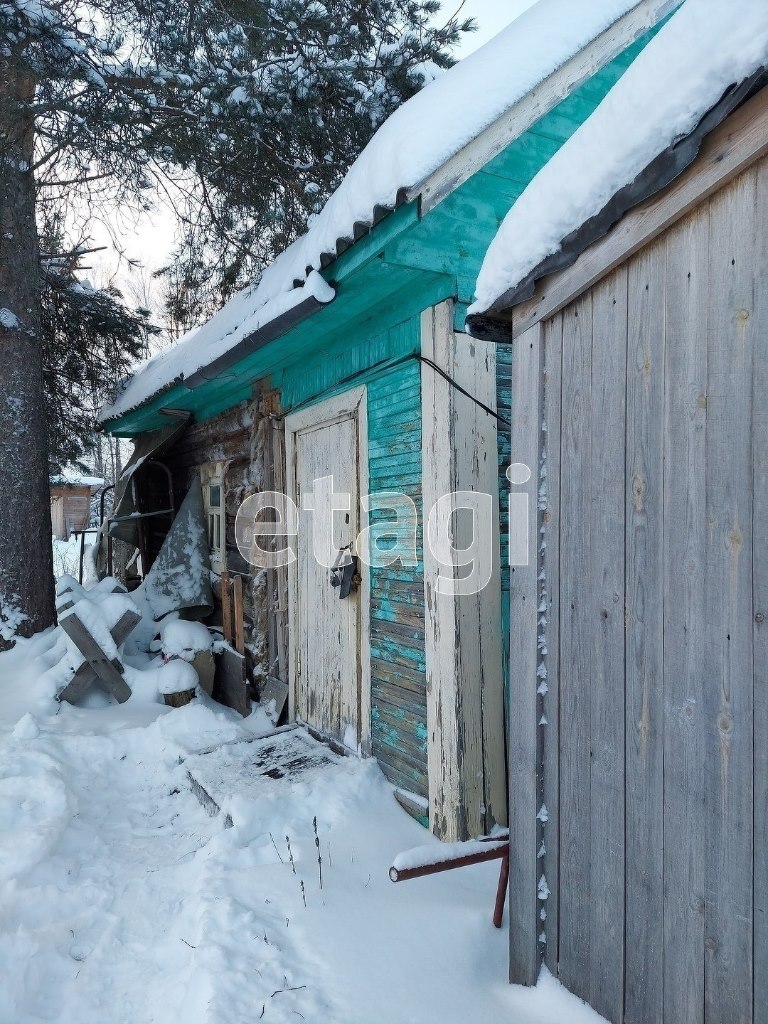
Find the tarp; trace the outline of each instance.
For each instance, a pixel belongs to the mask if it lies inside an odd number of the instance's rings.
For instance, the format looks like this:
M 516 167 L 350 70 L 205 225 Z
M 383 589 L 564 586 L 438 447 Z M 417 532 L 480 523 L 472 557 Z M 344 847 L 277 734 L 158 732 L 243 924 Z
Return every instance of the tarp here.
M 201 482 L 196 478 L 185 498 L 152 567 L 140 588 L 156 621 L 170 611 L 183 611 L 188 618 L 204 618 L 213 611 L 214 603 L 211 587 L 210 556 Z
M 173 417 L 167 426 L 139 436 L 134 442 L 134 452 L 125 467 L 117 484 L 115 503 L 109 526 L 109 532 L 112 537 L 126 542 L 134 547 L 138 547 L 138 522 L 124 518 L 138 513 L 133 497 L 131 481 L 135 473 L 145 464 L 171 446 L 185 429 L 192 414 L 185 411 L 168 410 L 167 415 Z

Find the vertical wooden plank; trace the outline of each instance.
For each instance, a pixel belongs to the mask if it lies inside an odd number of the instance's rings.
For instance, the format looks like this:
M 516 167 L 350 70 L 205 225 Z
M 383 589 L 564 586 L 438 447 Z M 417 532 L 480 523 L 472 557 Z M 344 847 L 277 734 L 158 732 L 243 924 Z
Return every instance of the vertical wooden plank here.
M 538 899 L 539 871 L 538 853 L 539 773 L 538 678 L 538 518 L 535 512 L 541 442 L 542 396 L 543 371 L 542 329 L 536 326 L 516 340 L 512 357 L 512 398 L 514 411 L 511 432 L 511 460 L 530 467 L 528 565 L 512 567 L 510 578 L 510 655 L 508 755 L 510 820 L 509 916 L 510 920 L 510 980 L 516 984 L 535 985 L 539 964 L 539 910 L 547 901 Z
M 273 670 L 280 680 L 287 682 L 289 678 L 288 655 L 288 567 L 279 567 L 275 572 L 276 603 L 273 612 L 275 623 L 277 664 Z M 278 420 L 270 418 L 272 461 L 275 491 L 289 496 L 287 476 L 285 434 L 285 424 L 283 419 Z
M 627 270 L 623 266 L 592 289 L 592 380 L 590 414 L 592 441 L 590 509 L 583 509 L 591 524 L 589 635 L 593 638 L 592 671 L 588 689 L 591 705 L 590 829 L 591 839 L 590 1003 L 601 1015 L 620 1024 L 623 1014 L 625 851 L 624 841 L 625 725 L 625 454 L 627 302 Z
M 666 266 L 666 245 L 663 240 L 640 253 L 628 266 L 628 316 L 626 490 L 626 913 L 625 1024 L 642 1024 L 663 1019 L 663 955 L 662 932 L 664 891 L 663 882 L 664 823 L 663 808 L 663 739 L 664 735 L 663 656 L 664 574 L 662 535 L 664 506 L 664 277 Z
M 588 696 L 592 686 L 592 635 L 590 565 L 591 561 L 590 522 L 595 497 L 591 489 L 592 437 L 590 427 L 592 364 L 592 294 L 588 294 L 563 311 L 562 416 L 560 507 L 561 524 L 560 539 L 560 806 L 559 969 L 562 982 L 584 1000 L 589 997 L 591 948 L 590 943 L 591 900 L 602 897 L 591 890 L 590 850 L 591 792 L 590 782 L 591 710 Z
M 559 802 L 559 740 L 560 724 L 559 707 L 560 645 L 559 641 L 560 587 L 560 506 L 562 363 L 562 315 L 544 324 L 544 349 L 545 353 L 542 468 L 547 472 L 540 485 L 539 504 L 546 548 L 543 553 L 544 578 L 540 583 L 539 627 L 547 636 L 547 652 L 542 661 L 546 675 L 539 679 L 540 701 L 540 741 L 543 747 L 543 788 L 548 817 L 543 827 L 543 846 L 537 854 L 551 894 L 539 911 L 540 921 L 539 930 L 545 941 L 545 962 L 553 975 L 558 975 L 559 897 Z
M 224 638 L 227 643 L 231 643 L 233 638 L 232 606 L 231 601 L 231 584 L 229 573 L 225 570 L 220 577 L 222 616 L 222 625 Z
M 424 563 L 427 747 L 430 829 L 441 838 L 451 840 L 464 838 L 459 757 L 456 682 L 458 671 L 456 604 L 454 596 L 438 593 L 436 583 L 441 570 L 430 548 L 425 523 L 424 538 Z M 454 491 L 453 460 L 449 459 L 446 438 L 451 417 L 452 399 L 450 385 L 426 365 L 422 363 L 422 488 L 425 520 L 439 498 Z M 422 313 L 422 353 L 440 366 L 451 366 L 453 353 L 453 318 L 452 303 L 443 303 Z
M 753 311 L 753 279 L 756 202 L 756 173 L 749 170 L 710 200 L 709 238 L 707 438 L 706 449 L 708 538 L 705 595 L 705 648 L 706 667 L 703 722 L 707 756 L 705 872 L 705 1021 L 709 1024 L 749 1024 L 752 1020 L 752 781 L 753 759 L 752 487 L 751 440 L 752 353 L 755 342 Z
M 704 660 L 704 577 L 706 557 L 705 490 L 706 367 L 708 226 L 706 210 L 691 216 L 667 236 L 665 319 L 665 423 L 664 526 L 663 535 L 665 580 L 664 631 L 664 861 L 665 897 L 663 927 L 664 957 L 664 1021 L 702 1021 L 704 1000 L 704 805 L 706 784 L 701 740 Z
M 502 665 L 501 606 L 499 537 L 494 525 L 500 521 L 496 452 L 498 447 L 496 420 L 464 395 L 454 391 L 452 398 L 456 489 L 488 494 L 492 503 L 492 522 L 486 526 L 477 524 L 484 540 L 493 545 L 491 580 L 477 595 L 461 596 L 458 601 L 459 649 L 459 680 L 457 692 L 463 797 L 467 811 L 467 829 L 470 835 L 486 833 L 495 825 L 507 823 L 506 773 Z M 495 345 L 457 333 L 454 343 L 454 378 L 476 398 L 491 408 L 496 404 L 496 370 Z M 469 516 L 465 515 L 458 525 L 465 533 L 454 541 L 459 548 L 473 543 Z
M 232 581 L 232 625 L 234 645 L 235 649 L 239 654 L 244 655 L 245 650 L 244 633 L 243 588 L 243 583 L 242 576 L 237 574 Z
M 753 1013 L 755 1024 L 759 1024 L 768 1007 L 768 404 L 764 398 L 768 393 L 768 346 L 763 342 L 754 345 L 753 393 L 753 551 L 754 691 L 754 937 L 754 984 Z M 756 253 L 754 265 L 755 299 L 753 338 L 768 338 L 768 160 L 763 159 L 757 167 Z

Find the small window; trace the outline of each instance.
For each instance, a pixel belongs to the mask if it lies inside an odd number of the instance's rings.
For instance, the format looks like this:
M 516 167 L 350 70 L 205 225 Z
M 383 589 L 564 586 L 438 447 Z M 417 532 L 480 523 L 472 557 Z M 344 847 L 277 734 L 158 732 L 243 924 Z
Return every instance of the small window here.
M 201 467 L 201 474 L 203 486 L 203 494 L 207 524 L 208 540 L 210 552 L 211 567 L 214 572 L 220 573 L 224 570 L 226 561 L 225 550 L 225 514 L 223 488 L 223 467 L 218 463 L 212 463 Z

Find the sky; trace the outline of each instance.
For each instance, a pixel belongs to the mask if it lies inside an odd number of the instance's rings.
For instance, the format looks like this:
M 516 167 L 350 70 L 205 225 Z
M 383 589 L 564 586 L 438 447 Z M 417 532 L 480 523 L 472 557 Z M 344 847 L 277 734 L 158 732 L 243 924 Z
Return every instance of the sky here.
M 172 212 L 160 207 L 144 217 L 136 224 L 126 223 L 121 226 L 120 233 L 126 256 L 151 271 L 163 266 L 172 249 L 174 240 L 174 224 Z M 457 57 L 465 57 L 480 47 L 531 6 L 537 0 L 465 0 L 461 10 L 461 16 L 474 18 L 478 25 L 478 31 L 465 36 L 457 52 Z M 93 234 L 94 244 L 107 246 L 106 251 L 93 259 L 93 278 L 96 285 L 103 284 L 114 275 L 117 284 L 124 284 L 127 267 L 120 262 L 105 230 L 95 224 Z M 460 0 L 442 0 L 442 9 L 435 21 L 445 21 L 459 6 Z

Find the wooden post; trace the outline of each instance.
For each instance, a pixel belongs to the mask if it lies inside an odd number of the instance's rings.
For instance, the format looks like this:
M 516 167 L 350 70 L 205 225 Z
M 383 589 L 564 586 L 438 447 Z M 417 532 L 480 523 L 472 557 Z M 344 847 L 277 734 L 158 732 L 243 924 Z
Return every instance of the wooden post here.
M 238 574 L 232 579 L 232 625 L 234 646 L 236 650 L 240 655 L 244 655 L 245 650 L 244 637 L 243 583 L 242 577 Z
M 231 643 L 232 639 L 232 610 L 230 590 L 230 580 L 228 571 L 224 571 L 220 576 L 221 594 L 222 616 L 222 625 L 224 638 L 227 643 Z

